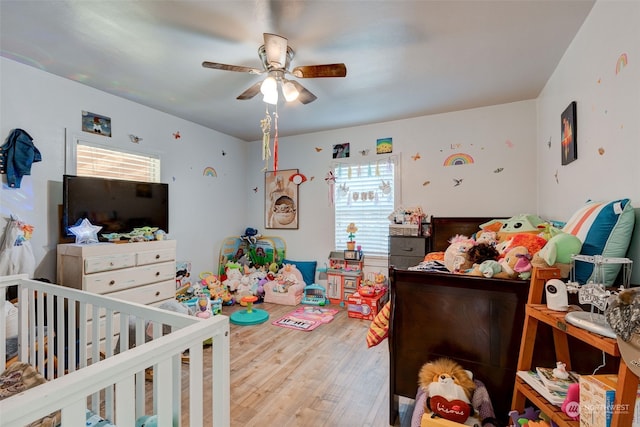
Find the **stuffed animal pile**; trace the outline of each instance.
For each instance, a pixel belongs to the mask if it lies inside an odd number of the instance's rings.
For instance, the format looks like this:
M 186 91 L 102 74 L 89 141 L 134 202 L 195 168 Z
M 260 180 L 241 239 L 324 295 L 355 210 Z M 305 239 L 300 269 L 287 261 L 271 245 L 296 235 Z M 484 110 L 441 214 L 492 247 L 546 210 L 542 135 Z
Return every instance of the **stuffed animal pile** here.
M 565 233 L 533 215 L 519 215 L 506 220 L 494 220 L 481 225 L 481 229 L 472 237 L 457 235 L 452 238 L 443 256 L 444 265 L 450 272 L 490 278 L 501 278 L 529 280 L 533 267 L 558 267 L 563 278 L 568 277 L 571 266 L 571 256 L 580 253 L 582 244 L 579 238 L 571 234 Z

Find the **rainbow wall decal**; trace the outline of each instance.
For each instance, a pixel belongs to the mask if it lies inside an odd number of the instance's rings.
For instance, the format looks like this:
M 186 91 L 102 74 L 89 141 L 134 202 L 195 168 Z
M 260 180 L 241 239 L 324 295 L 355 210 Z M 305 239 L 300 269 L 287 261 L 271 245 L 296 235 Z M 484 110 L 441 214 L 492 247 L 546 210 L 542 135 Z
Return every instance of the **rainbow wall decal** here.
M 217 177 L 217 173 L 214 168 L 209 166 L 210 167 L 205 167 L 205 169 L 203 171 L 203 176 L 206 176 Z
M 618 75 L 621 70 L 627 65 L 628 60 L 627 55 L 626 53 L 622 53 L 619 57 L 616 64 L 616 75 Z
M 444 162 L 444 166 L 452 166 L 469 164 L 473 164 L 474 162 L 473 158 L 469 154 L 463 153 L 456 153 L 447 157 Z

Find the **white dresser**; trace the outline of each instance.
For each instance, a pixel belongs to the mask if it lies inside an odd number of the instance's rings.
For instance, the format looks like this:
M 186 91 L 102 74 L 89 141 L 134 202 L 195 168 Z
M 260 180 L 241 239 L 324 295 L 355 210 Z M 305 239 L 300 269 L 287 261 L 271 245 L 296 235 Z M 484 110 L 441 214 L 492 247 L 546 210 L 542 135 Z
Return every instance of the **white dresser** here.
M 131 243 L 101 243 L 85 245 L 77 244 L 59 244 L 57 248 L 57 284 L 100 294 L 108 294 L 113 297 L 147 305 L 157 305 L 164 301 L 175 297 L 176 251 L 176 240 L 171 240 Z

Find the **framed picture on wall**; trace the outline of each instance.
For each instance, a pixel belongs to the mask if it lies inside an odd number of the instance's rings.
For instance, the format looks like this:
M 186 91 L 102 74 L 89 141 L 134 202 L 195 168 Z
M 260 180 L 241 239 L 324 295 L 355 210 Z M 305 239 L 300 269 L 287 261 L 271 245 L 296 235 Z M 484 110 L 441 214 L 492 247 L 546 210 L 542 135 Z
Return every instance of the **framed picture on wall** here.
M 298 186 L 293 181 L 293 176 L 298 174 L 298 169 L 288 169 L 290 170 L 269 171 L 265 172 L 265 229 L 298 229 L 299 220 L 298 216 L 299 212 L 298 201 Z
M 561 161 L 562 165 L 566 165 L 577 159 L 577 126 L 576 103 L 574 100 L 564 111 L 561 116 Z
M 82 111 L 82 131 L 104 136 L 111 137 L 111 118 L 86 111 Z

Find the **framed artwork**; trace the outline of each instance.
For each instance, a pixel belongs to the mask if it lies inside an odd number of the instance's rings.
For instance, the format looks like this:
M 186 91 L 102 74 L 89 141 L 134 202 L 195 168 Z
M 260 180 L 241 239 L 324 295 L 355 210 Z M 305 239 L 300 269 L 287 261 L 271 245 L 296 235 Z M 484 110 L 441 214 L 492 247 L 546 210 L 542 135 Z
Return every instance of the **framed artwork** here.
M 293 176 L 298 174 L 298 169 L 288 169 L 290 170 L 269 171 L 265 172 L 265 229 L 298 229 L 299 220 L 298 191 L 298 186 L 293 181 Z
M 561 161 L 562 165 L 566 165 L 577 159 L 577 126 L 576 103 L 574 100 L 564 111 L 561 116 Z
M 346 158 L 350 157 L 350 143 L 345 143 L 341 144 L 335 144 L 333 147 L 333 151 L 332 156 L 334 159 L 337 158 Z
M 104 136 L 111 137 L 111 119 L 108 117 L 85 111 L 82 111 L 82 131 Z
M 376 154 L 387 154 L 392 153 L 393 149 L 393 147 L 392 138 L 388 137 L 390 138 L 385 138 L 377 139 L 376 144 Z

